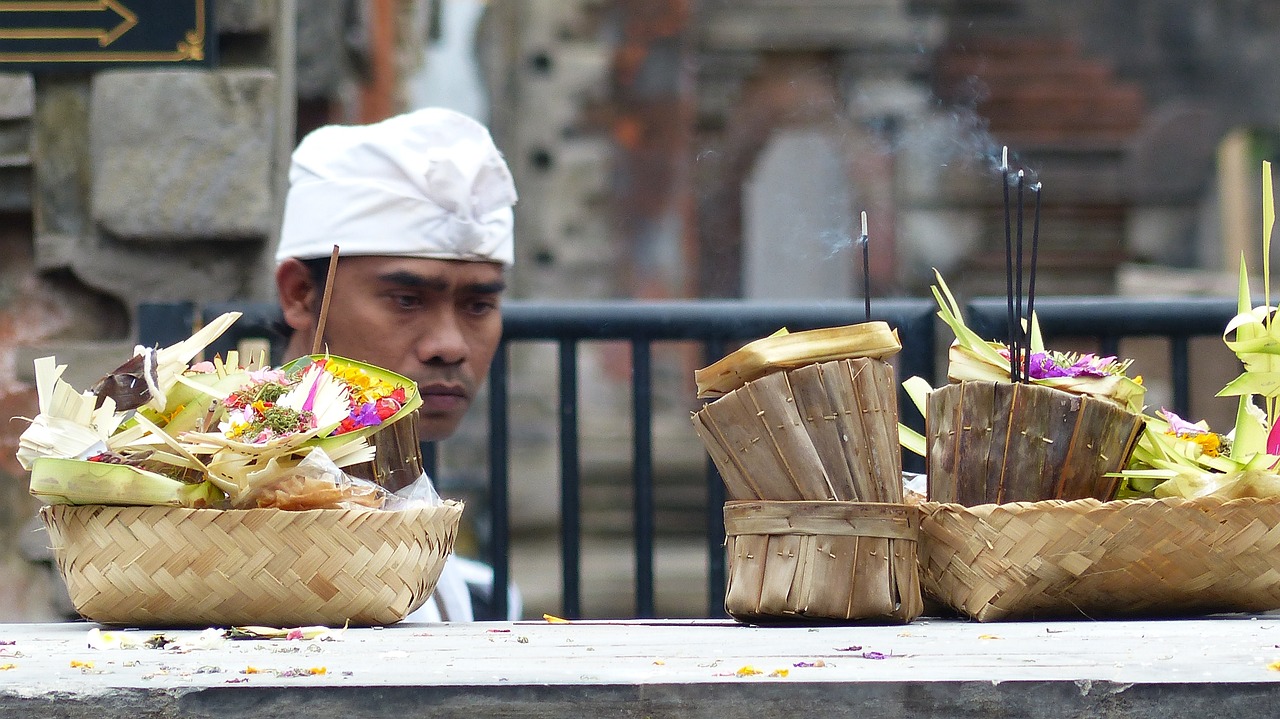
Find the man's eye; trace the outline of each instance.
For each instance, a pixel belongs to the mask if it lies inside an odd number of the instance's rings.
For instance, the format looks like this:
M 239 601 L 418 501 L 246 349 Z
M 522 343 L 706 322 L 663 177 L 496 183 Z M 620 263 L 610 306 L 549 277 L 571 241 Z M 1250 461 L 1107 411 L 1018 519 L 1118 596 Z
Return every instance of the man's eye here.
M 498 302 L 493 300 L 478 300 L 470 302 L 467 306 L 467 311 L 474 315 L 480 316 L 488 314 L 498 309 Z
M 421 306 L 421 300 L 417 295 L 411 294 L 392 294 L 391 299 L 396 306 L 403 309 L 411 309 Z

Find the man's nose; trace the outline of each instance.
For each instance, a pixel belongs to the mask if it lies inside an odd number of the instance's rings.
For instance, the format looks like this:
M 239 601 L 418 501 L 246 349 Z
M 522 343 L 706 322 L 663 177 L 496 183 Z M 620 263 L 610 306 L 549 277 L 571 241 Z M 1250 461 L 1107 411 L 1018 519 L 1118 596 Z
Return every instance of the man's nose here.
M 459 364 L 465 360 L 469 351 L 464 327 L 452 312 L 442 312 L 425 319 L 416 347 L 417 354 L 419 361 L 425 364 Z

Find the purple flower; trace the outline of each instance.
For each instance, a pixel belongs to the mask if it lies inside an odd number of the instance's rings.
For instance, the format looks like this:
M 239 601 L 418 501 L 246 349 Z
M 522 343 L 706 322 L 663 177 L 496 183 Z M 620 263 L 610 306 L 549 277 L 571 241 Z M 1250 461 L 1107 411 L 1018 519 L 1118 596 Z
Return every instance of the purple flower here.
M 1083 354 L 1068 370 L 1068 376 L 1077 377 L 1086 375 L 1100 377 L 1110 374 L 1109 369 L 1116 361 L 1115 356 L 1099 357 L 1093 354 Z
M 383 420 L 377 415 L 375 402 L 367 402 L 362 404 L 359 408 L 351 410 L 350 418 L 357 427 L 367 427 L 381 424 Z
M 1032 379 L 1041 379 L 1072 376 L 1067 369 L 1061 368 L 1047 352 L 1032 352 L 1029 358 L 1028 376 Z

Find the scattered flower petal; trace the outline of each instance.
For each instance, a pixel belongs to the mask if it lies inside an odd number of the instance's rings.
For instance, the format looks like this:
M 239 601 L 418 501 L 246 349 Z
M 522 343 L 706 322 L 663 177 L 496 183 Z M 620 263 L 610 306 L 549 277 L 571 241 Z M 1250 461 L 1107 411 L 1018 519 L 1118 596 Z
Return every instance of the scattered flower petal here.
M 749 665 L 738 668 L 735 674 L 738 677 L 744 677 L 763 674 L 763 672 Z

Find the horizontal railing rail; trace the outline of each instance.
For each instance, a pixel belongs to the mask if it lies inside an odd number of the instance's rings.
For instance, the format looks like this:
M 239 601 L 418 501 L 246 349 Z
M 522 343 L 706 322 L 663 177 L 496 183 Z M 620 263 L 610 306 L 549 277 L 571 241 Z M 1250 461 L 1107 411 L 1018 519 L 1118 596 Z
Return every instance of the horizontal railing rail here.
M 562 614 L 573 618 L 581 613 L 581 465 L 579 425 L 578 346 L 587 341 L 625 341 L 631 345 L 632 376 L 631 387 L 633 537 L 636 561 L 635 616 L 654 615 L 654 450 L 652 432 L 654 384 L 652 354 L 654 343 L 699 342 L 708 364 L 743 342 L 766 336 L 783 327 L 793 331 L 857 323 L 865 319 L 864 304 L 852 300 L 815 302 L 695 301 L 618 301 L 560 302 L 509 301 L 504 304 L 504 335 L 490 371 L 488 423 L 488 443 L 490 532 L 487 551 L 495 574 L 490 618 L 506 618 L 510 567 L 509 493 L 510 461 L 509 347 L 515 342 L 554 342 L 558 349 L 558 442 L 561 516 Z M 186 338 L 197 320 L 202 323 L 230 310 L 243 312 L 241 320 L 209 348 L 211 353 L 225 353 L 246 338 L 271 338 L 280 314 L 275 303 L 223 302 L 196 307 L 191 303 L 146 304 L 139 308 L 140 343 L 165 345 Z M 873 319 L 885 321 L 897 329 L 905 350 L 896 359 L 899 374 L 935 379 L 933 303 L 918 299 L 878 299 L 873 302 Z M 708 581 L 707 616 L 722 616 L 726 574 L 723 547 L 723 486 L 709 460 L 706 464 Z M 425 445 L 424 464 L 430 473 L 435 471 L 435 447 Z M 907 423 L 922 429 L 922 419 L 911 409 L 905 413 Z M 273 347 L 273 361 L 279 361 L 279 341 Z
M 560 530 L 562 615 L 580 616 L 582 593 L 582 467 L 578 377 L 580 344 L 595 341 L 621 341 L 631 345 L 631 475 L 636 617 L 654 615 L 655 449 L 653 444 L 654 344 L 682 342 L 699 344 L 707 364 L 743 343 L 786 327 L 792 331 L 856 323 L 865 319 L 863 303 L 851 300 L 782 303 L 738 300 L 616 301 L 576 302 L 508 301 L 504 306 L 504 335 L 490 372 L 488 419 L 488 511 L 491 518 L 487 550 L 495 576 L 489 618 L 506 618 L 510 580 L 511 382 L 510 349 L 518 343 L 553 343 L 557 350 L 557 442 L 561 524 Z M 1185 412 L 1189 401 L 1188 339 L 1219 334 L 1235 312 L 1234 300 L 1211 298 L 1154 299 L 1109 297 L 1037 297 L 1035 309 L 1046 337 L 1096 338 L 1101 352 L 1115 355 L 1122 337 L 1168 337 L 1175 409 Z M 271 337 L 280 312 L 274 303 L 227 302 L 196 307 L 190 303 L 151 304 L 139 307 L 140 343 L 166 345 L 189 336 L 192 326 L 233 308 L 246 314 L 211 350 L 224 353 L 244 338 Z M 902 298 L 873 300 L 873 317 L 897 327 L 904 350 L 895 360 L 899 379 L 917 374 L 934 384 L 946 374 L 936 370 L 935 309 L 932 300 Z M 723 540 L 723 486 L 709 460 L 705 472 L 706 488 L 707 616 L 722 616 L 726 574 Z M 971 300 L 965 307 L 969 327 L 985 338 L 1005 338 L 1008 306 L 1004 298 L 984 297 Z M 905 423 L 923 430 L 923 422 L 909 402 L 900 402 Z M 426 466 L 435 472 L 435 448 L 425 445 Z M 279 361 L 279 342 L 275 342 L 273 361 Z
M 766 336 L 783 327 L 793 331 L 857 323 L 865 319 L 864 304 L 853 301 L 789 303 L 745 301 L 614 301 L 590 302 L 511 302 L 504 306 L 504 338 L 490 371 L 490 510 L 493 520 L 490 539 L 495 579 L 493 616 L 505 617 L 505 590 L 509 582 L 509 532 L 507 523 L 496 519 L 509 516 L 508 379 L 507 349 L 513 341 L 550 340 L 559 343 L 559 440 L 561 500 L 562 608 L 567 617 L 578 616 L 581 606 L 580 458 L 578 440 L 577 343 L 588 340 L 614 340 L 630 342 L 632 365 L 632 475 L 636 594 L 635 617 L 654 615 L 654 516 L 652 422 L 653 381 L 651 355 L 654 342 L 700 341 L 708 362 L 723 356 L 735 343 Z M 905 350 L 898 360 L 898 371 L 905 376 L 918 375 L 934 380 L 933 302 L 917 299 L 883 299 L 872 302 L 872 317 L 896 327 Z M 706 477 L 707 494 L 708 616 L 723 615 L 725 576 L 722 482 L 708 461 Z
M 1033 307 L 1045 339 L 1060 337 L 1092 338 L 1098 342 L 1098 350 L 1104 355 L 1118 356 L 1120 339 L 1138 337 L 1158 337 L 1170 340 L 1168 357 L 1172 389 L 1172 410 L 1185 417 L 1190 409 L 1190 356 L 1189 343 L 1191 338 L 1220 335 L 1237 311 L 1237 301 L 1229 298 L 1201 297 L 1163 298 L 1093 296 L 1037 297 Z M 968 326 L 983 337 L 1007 340 L 1009 307 L 1006 297 L 983 297 L 971 299 L 966 308 Z

